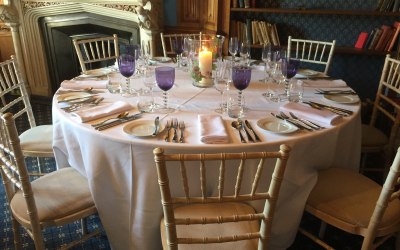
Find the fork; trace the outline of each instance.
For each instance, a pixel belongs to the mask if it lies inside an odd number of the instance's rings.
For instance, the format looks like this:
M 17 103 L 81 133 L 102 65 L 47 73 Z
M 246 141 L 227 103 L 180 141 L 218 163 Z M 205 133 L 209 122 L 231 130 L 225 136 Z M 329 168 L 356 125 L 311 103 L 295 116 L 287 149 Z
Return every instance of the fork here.
M 166 142 L 170 141 L 169 140 L 170 135 L 170 131 L 172 127 L 172 119 L 171 121 L 167 120 L 166 126 L 165 128 L 167 132 L 165 139 Z
M 185 125 L 183 121 L 182 121 L 180 122 L 179 123 L 179 128 L 181 133 L 180 136 L 179 142 L 182 143 L 184 142 L 184 133 Z
M 174 130 L 174 135 L 172 139 L 173 142 L 178 142 L 178 135 L 177 131 L 178 127 L 178 120 L 175 118 L 173 118 L 172 123 L 172 127 Z

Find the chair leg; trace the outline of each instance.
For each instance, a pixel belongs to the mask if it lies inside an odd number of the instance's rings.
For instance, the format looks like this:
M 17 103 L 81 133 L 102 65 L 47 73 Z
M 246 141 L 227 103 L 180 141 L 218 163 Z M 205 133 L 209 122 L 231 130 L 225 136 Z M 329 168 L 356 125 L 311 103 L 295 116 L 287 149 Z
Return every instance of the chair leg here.
M 86 235 L 88 233 L 87 222 L 87 218 L 82 218 L 81 221 L 82 235 Z
M 14 248 L 17 250 L 23 249 L 22 248 L 21 237 L 19 227 L 20 229 L 20 226 L 18 222 L 11 216 L 12 223 L 12 227 L 14 239 Z

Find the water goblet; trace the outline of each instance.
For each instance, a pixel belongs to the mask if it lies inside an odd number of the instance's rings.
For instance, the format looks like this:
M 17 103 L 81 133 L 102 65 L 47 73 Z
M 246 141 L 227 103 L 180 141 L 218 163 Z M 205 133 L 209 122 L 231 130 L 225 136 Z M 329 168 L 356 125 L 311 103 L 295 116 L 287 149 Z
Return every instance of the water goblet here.
M 229 76 L 225 73 L 226 71 L 226 62 L 222 61 L 223 60 L 218 60 L 217 63 L 217 68 L 215 72 L 214 83 L 214 88 L 219 92 L 221 97 L 221 101 L 219 106 L 215 111 L 215 112 L 220 113 L 224 113 L 227 109 L 227 92 L 229 89 L 229 82 L 230 84 Z
M 271 44 L 268 43 L 267 45 L 267 43 L 263 45 L 262 54 L 262 60 L 265 64 L 264 73 L 264 82 L 267 86 L 267 89 L 265 93 L 263 93 L 264 96 L 269 97 L 273 94 L 272 93 L 269 89 L 269 80 L 271 77 L 271 71 L 273 66 L 272 55 Z
M 296 75 L 298 66 L 299 66 L 300 62 L 298 59 L 295 59 L 285 58 L 283 59 L 282 60 L 282 73 L 285 78 L 284 80 L 285 86 L 285 94 L 288 98 L 290 93 L 289 92 L 290 80 Z
M 121 86 L 121 92 L 124 96 L 126 95 L 127 96 L 131 94 L 133 94 L 137 91 L 132 92 L 133 89 L 130 88 L 130 77 L 134 74 L 135 70 L 135 58 L 131 55 L 127 54 L 123 54 L 118 57 L 118 66 L 120 74 L 122 75 L 126 78 L 126 82 L 125 85 Z
M 147 69 L 144 73 L 143 78 L 143 85 L 148 88 L 148 92 L 150 96 L 151 100 L 150 107 L 147 108 L 147 112 L 154 112 L 154 111 L 156 108 L 156 106 L 154 102 L 154 94 L 153 89 L 156 85 L 155 73 L 154 70 Z
M 166 66 L 162 67 L 157 67 L 155 70 L 156 82 L 158 87 L 162 90 L 163 90 L 163 105 L 157 109 L 158 112 L 163 113 L 170 113 L 174 111 L 174 108 L 168 106 L 168 95 L 167 91 L 171 89 L 173 87 L 175 79 L 175 68 L 173 67 Z
M 177 64 L 177 68 L 181 68 L 181 57 L 184 50 L 184 41 L 183 37 L 177 37 L 172 41 L 173 43 L 173 47 L 175 54 L 176 52 Z
M 251 76 L 251 68 L 247 66 L 234 66 L 232 69 L 232 81 L 233 85 L 238 91 L 238 98 L 237 100 L 240 108 L 240 112 L 237 118 L 239 118 L 243 117 L 244 113 L 244 108 L 243 104 L 242 91 L 248 87 L 250 82 Z

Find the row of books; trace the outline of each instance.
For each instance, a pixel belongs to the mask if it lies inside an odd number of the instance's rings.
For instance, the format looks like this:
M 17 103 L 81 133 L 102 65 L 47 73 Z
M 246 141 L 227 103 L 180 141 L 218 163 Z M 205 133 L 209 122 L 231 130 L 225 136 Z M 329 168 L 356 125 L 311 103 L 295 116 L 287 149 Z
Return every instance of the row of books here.
M 230 28 L 232 36 L 236 36 L 242 41 L 248 41 L 249 43 L 254 45 L 259 44 L 271 44 L 274 46 L 280 46 L 280 42 L 276 26 L 275 24 L 272 24 L 265 21 L 260 21 L 256 20 L 246 19 L 246 22 L 243 22 L 235 20 L 231 21 L 231 28 Z
M 379 27 L 374 28 L 370 33 L 366 32 L 361 32 L 359 36 L 355 45 L 355 48 L 375 50 L 378 51 L 384 51 L 391 52 L 394 48 L 395 44 L 397 44 L 399 39 L 400 27 L 400 21 L 395 21 L 392 26 L 388 25 L 383 25 Z
M 231 4 L 232 8 L 252 8 L 256 7 L 256 0 L 231 0 Z
M 378 0 L 377 6 L 376 7 L 376 11 L 385 12 L 396 12 L 400 11 L 400 0 Z

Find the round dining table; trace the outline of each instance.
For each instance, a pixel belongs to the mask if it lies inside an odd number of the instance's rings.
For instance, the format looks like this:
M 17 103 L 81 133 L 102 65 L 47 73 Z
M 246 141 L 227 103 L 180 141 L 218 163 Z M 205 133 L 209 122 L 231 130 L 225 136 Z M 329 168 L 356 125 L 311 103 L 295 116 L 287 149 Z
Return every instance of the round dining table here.
M 244 119 L 248 120 L 262 141 L 242 143 L 237 130 L 230 125 L 234 119 L 225 114 L 216 113 L 222 97 L 214 87 L 202 88 L 194 86 L 189 72 L 176 68 L 175 86 L 168 91 L 168 100 L 176 110 L 170 114 L 152 113 L 145 113 L 137 120 L 99 131 L 94 129 L 91 124 L 101 121 L 114 115 L 87 122 L 78 121 L 72 112 L 65 112 L 58 101 L 58 94 L 54 95 L 52 113 L 54 130 L 53 137 L 53 146 L 57 166 L 69 165 L 86 177 L 102 223 L 111 246 L 115 250 L 137 249 L 156 250 L 162 249 L 160 234 L 160 223 L 163 213 L 153 153 L 154 147 L 162 147 L 168 153 L 246 152 L 251 151 L 276 151 L 282 143 L 289 145 L 291 150 L 280 192 L 272 228 L 271 249 L 286 249 L 293 243 L 302 217 L 307 197 L 318 179 L 318 170 L 333 167 L 348 168 L 358 172 L 361 144 L 361 126 L 360 103 L 333 103 L 320 94 L 315 93 L 316 87 L 304 86 L 303 101 L 313 101 L 354 111 L 352 115 L 342 118 L 335 125 L 321 124 L 326 128 L 313 131 L 297 130 L 290 133 L 280 133 L 260 127 L 257 122 L 263 119 L 273 119 L 271 112 L 279 113 L 280 107 L 289 101 L 273 102 L 261 95 L 266 91 L 266 86 L 261 80 L 265 73 L 255 68 L 252 72 L 252 79 L 249 87 L 243 91 L 246 110 Z M 142 120 L 154 120 L 158 115 L 163 126 L 173 118 L 185 122 L 184 143 L 164 141 L 165 131 L 155 136 L 140 137 L 124 132 L 124 127 L 131 123 Z M 221 115 L 229 143 L 218 144 L 202 143 L 201 138 L 201 126 L 198 115 Z M 132 105 L 131 114 L 137 113 L 138 96 L 125 96 L 109 93 L 105 88 L 97 94 L 105 99 L 98 105 L 104 105 L 119 101 L 123 101 Z M 130 81 L 136 89 L 145 88 L 139 76 Z M 156 102 L 161 102 L 162 91 L 155 87 L 154 94 Z M 263 203 L 256 203 L 255 208 L 260 211 L 263 207 Z M 211 192 L 217 191 L 217 184 L 209 187 Z M 179 186 L 179 180 L 171 181 L 172 186 Z M 232 85 L 229 92 L 237 92 Z M 227 182 L 235 182 L 233 178 Z

